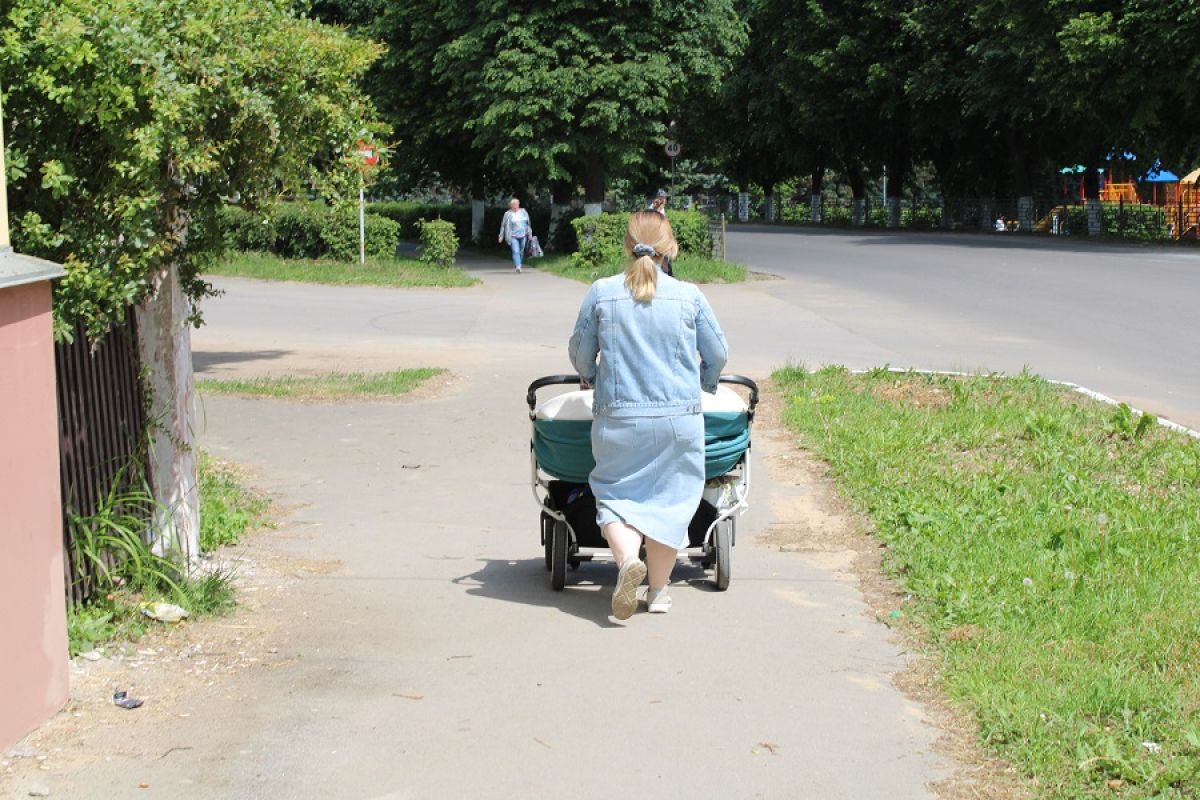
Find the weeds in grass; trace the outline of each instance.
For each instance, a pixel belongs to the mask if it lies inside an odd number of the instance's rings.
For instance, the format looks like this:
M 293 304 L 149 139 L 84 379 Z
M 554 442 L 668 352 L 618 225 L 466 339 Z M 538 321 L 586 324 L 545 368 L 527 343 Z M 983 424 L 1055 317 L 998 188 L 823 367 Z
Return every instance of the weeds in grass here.
M 236 606 L 233 571 L 222 567 L 194 570 L 154 553 L 147 540 L 149 520 L 154 520 L 157 504 L 146 489 L 122 489 L 126 484 L 119 475 L 93 515 L 72 517 L 72 557 L 82 580 L 91 581 L 89 601 L 68 609 L 68 637 L 71 656 L 114 640 L 136 640 L 147 632 L 149 624 L 139 609 L 142 601 L 167 600 L 181 606 L 194 615 L 220 615 Z M 270 501 L 241 487 L 235 470 L 200 453 L 201 542 L 203 551 L 236 542 L 248 529 L 264 524 Z
M 199 461 L 199 492 L 201 500 L 200 529 L 200 544 L 202 552 L 209 552 L 221 546 L 235 545 L 248 530 L 264 526 L 267 522 L 267 513 L 271 502 L 264 496 L 248 490 L 242 483 L 238 471 L 230 465 L 215 459 L 201 450 Z
M 830 466 L 848 496 L 870 517 L 887 548 L 886 564 L 915 599 L 906 610 L 922 624 L 940 657 L 948 693 L 974 711 L 983 741 L 1032 779 L 1036 795 L 1048 798 L 1192 798 L 1200 796 L 1200 577 L 1200 443 L 1156 425 L 1152 417 L 1090 401 L 1026 373 L 1012 378 L 898 375 L 879 370 L 863 376 L 832 368 L 813 373 L 789 368 L 775 373 L 777 384 L 789 399 L 785 419 Z
M 205 271 L 209 275 L 251 278 L 262 280 L 299 282 L 335 285 L 368 285 L 404 288 L 423 287 L 440 287 L 451 288 L 472 286 L 479 281 L 456 266 L 445 267 L 422 263 L 418 258 L 368 258 L 367 264 L 323 259 L 289 259 L 265 253 L 246 252 L 230 254 L 225 260 L 218 262 Z
M 242 379 L 201 379 L 196 382 L 198 392 L 214 394 L 225 394 L 298 400 L 329 401 L 359 398 L 380 398 L 399 397 L 412 391 L 428 380 L 446 372 L 438 368 L 415 368 L 376 373 L 333 373 L 317 376 L 285 376 Z

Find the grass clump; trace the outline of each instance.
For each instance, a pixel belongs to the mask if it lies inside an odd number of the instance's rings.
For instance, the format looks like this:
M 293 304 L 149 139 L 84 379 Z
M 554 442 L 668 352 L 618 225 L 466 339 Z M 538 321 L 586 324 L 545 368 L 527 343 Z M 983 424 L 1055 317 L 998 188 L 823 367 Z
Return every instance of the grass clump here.
M 366 264 L 328 259 L 285 258 L 275 255 L 257 252 L 233 253 L 207 270 L 206 275 L 334 285 L 363 285 L 406 288 L 423 287 L 441 287 L 450 288 L 471 286 L 479 282 L 458 267 L 425 263 L 416 258 L 390 257 L 368 257 Z
M 740 264 L 700 256 L 684 255 L 673 261 L 674 276 L 681 280 L 699 284 L 744 282 L 748 276 L 748 269 Z M 566 255 L 559 255 L 536 260 L 530 264 L 550 273 L 587 283 L 622 272 L 626 268 L 623 261 L 613 262 L 594 268 Z
M 1200 795 L 1200 578 L 1196 554 L 1200 539 L 1200 442 L 1149 423 L 1128 410 L 1094 402 L 1028 374 L 1010 379 L 896 375 L 880 369 L 864 376 L 831 367 L 814 374 L 798 369 L 780 370 L 774 378 L 787 399 L 785 420 L 831 468 L 848 496 L 870 517 L 887 548 L 886 564 L 913 596 L 912 612 L 940 654 L 947 692 L 974 712 L 983 741 L 1030 778 L 1040 798 L 1191 798 Z
M 310 401 L 333 401 L 364 398 L 383 399 L 399 397 L 412 391 L 431 378 L 443 374 L 445 370 L 437 368 L 412 368 L 379 373 L 343 373 L 335 372 L 317 376 L 284 376 L 241 379 L 200 379 L 196 381 L 197 390 L 204 393 Z
M 159 506 L 145 488 L 129 488 L 120 474 L 94 514 L 71 517 L 71 559 L 90 592 L 88 602 L 68 608 L 68 642 L 72 657 L 112 641 L 137 641 L 155 623 L 141 613 L 144 602 L 164 601 L 177 604 L 194 616 L 225 614 L 237 604 L 232 571 L 223 568 L 189 571 L 182 563 L 155 553 L 146 539 L 148 525 Z M 199 468 L 201 547 L 205 551 L 236 542 L 247 530 L 265 523 L 270 501 L 240 486 L 235 470 L 201 453 Z
M 200 520 L 200 543 L 202 552 L 208 552 L 222 546 L 236 545 L 247 531 L 268 525 L 269 498 L 248 489 L 243 485 L 240 472 L 230 464 L 216 460 L 202 450 L 199 455 L 199 490 L 202 506 Z

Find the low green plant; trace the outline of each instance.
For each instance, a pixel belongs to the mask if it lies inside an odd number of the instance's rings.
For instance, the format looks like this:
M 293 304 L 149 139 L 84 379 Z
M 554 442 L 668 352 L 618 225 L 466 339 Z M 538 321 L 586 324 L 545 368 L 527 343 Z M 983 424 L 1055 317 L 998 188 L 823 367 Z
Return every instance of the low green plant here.
M 364 398 L 393 398 L 409 393 L 431 378 L 444 373 L 440 368 L 412 368 L 379 373 L 332 373 L 316 376 L 284 376 L 241 379 L 199 379 L 196 383 L 198 392 L 210 394 L 222 394 L 308 401 L 331 401 Z
M 911 597 L 902 612 L 920 626 L 942 669 L 944 689 L 975 716 L 983 743 L 1013 764 L 1042 798 L 1192 798 L 1200 791 L 1200 649 L 1196 620 L 1200 618 L 1200 573 L 1195 564 L 1200 534 L 1200 442 L 1156 425 L 1152 417 L 1102 404 L 1028 374 L 1007 378 L 898 375 L 880 369 L 863 376 L 831 367 L 814 373 L 792 368 L 775 372 L 776 389 L 786 398 L 785 422 L 825 461 L 854 506 L 869 516 L 885 549 L 885 565 Z
M 595 270 L 613 269 L 618 265 L 622 266 L 625 258 L 624 239 L 631 214 L 622 212 L 579 217 L 571 220 L 576 236 L 578 249 L 572 256 L 578 267 Z M 712 243 L 708 217 L 697 211 L 670 211 L 668 217 L 680 249 L 680 256 L 712 257 Z
M 157 503 L 148 491 L 140 488 L 125 488 L 125 472 L 120 472 L 101 499 L 95 512 L 87 515 L 70 515 L 71 562 L 76 565 L 77 580 L 90 583 L 92 594 L 105 594 L 127 586 L 152 591 L 177 594 L 181 592 L 180 581 L 185 577 L 176 563 L 153 552 L 147 541 L 149 519 L 153 519 Z
M 226 248 L 235 252 L 259 251 L 272 253 L 288 258 L 330 258 L 343 261 L 358 260 L 360 249 L 359 221 L 357 208 L 349 205 L 335 207 L 313 202 L 289 202 L 265 211 L 248 211 L 235 206 L 225 206 L 218 218 Z M 364 218 L 366 253 L 368 257 L 382 258 L 394 256 L 401 238 L 401 225 L 386 217 L 368 212 Z
M 266 524 L 270 505 L 268 498 L 246 488 L 238 471 L 230 464 L 217 460 L 202 450 L 199 455 L 199 493 L 201 506 L 199 539 L 202 552 L 208 552 L 222 546 L 236 545 L 248 531 Z
M 141 602 L 164 600 L 178 604 L 194 615 L 224 614 L 235 605 L 234 573 L 226 568 L 189 570 L 188 566 L 156 554 L 147 540 L 148 526 L 159 505 L 125 470 L 118 474 L 94 514 L 71 517 L 71 558 L 79 581 L 86 584 L 88 600 L 68 608 L 68 637 L 72 656 L 114 640 L 137 640 L 151 624 L 141 612 Z M 241 486 L 233 469 L 200 453 L 201 550 L 208 550 L 236 541 L 247 529 L 263 524 L 269 503 Z
M 440 219 L 453 224 L 460 241 L 470 241 L 472 215 L 471 206 L 462 204 L 436 204 L 405 201 L 372 202 L 368 206 L 369 213 L 385 217 L 399 224 L 401 238 L 408 240 L 415 241 L 420 239 L 420 222 L 429 219 Z
M 411 257 L 369 258 L 365 264 L 327 259 L 289 259 L 266 253 L 235 253 L 209 267 L 204 275 L 251 278 L 260 280 L 301 282 L 334 285 L 360 285 L 402 287 L 465 287 L 479 282 L 458 267 L 447 268 L 431 266 Z
M 454 224 L 443 220 L 420 220 L 420 239 L 422 247 L 421 261 L 428 265 L 445 268 L 454 267 L 459 244 L 459 239 L 455 232 Z

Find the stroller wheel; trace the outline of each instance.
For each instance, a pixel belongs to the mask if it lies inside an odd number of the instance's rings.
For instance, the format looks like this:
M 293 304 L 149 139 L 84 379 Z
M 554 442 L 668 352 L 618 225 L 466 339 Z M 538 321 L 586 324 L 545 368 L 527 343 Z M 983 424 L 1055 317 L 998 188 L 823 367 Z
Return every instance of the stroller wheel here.
M 565 587 L 568 560 L 568 552 L 569 542 L 568 529 L 565 522 L 554 520 L 551 538 L 551 585 L 553 590 L 560 591 Z
M 731 554 L 734 530 L 732 520 L 728 520 L 719 524 L 713 532 L 714 570 L 714 582 L 718 590 L 723 591 L 728 588 L 731 578 Z

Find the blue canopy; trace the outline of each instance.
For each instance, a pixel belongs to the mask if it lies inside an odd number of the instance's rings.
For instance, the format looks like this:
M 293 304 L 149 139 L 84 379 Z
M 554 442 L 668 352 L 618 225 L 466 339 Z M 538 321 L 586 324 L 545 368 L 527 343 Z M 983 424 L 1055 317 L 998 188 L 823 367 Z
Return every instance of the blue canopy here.
M 1146 173 L 1140 180 L 1146 182 L 1177 182 L 1181 179 L 1175 173 L 1162 167 L 1161 160 L 1156 159 L 1153 164 Z

